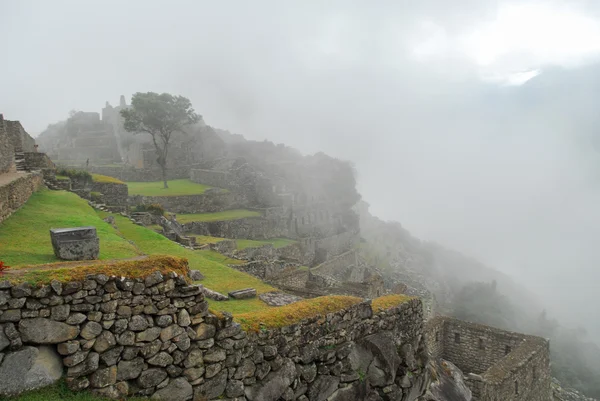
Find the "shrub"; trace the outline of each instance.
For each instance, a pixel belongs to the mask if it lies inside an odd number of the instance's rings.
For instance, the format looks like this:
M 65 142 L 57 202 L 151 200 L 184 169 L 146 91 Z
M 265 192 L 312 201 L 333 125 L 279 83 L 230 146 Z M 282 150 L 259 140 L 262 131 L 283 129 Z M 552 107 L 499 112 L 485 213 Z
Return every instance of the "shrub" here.
M 81 170 L 61 168 L 56 171 L 56 175 L 69 177 L 70 178 L 74 180 L 78 180 L 88 182 L 92 182 L 92 176 L 89 172 L 82 170 Z
M 164 207 L 160 204 L 156 203 L 154 204 L 146 205 L 142 204 L 135 207 L 135 211 L 138 212 L 148 212 L 154 215 L 159 216 L 164 216 L 165 212 L 165 211 Z

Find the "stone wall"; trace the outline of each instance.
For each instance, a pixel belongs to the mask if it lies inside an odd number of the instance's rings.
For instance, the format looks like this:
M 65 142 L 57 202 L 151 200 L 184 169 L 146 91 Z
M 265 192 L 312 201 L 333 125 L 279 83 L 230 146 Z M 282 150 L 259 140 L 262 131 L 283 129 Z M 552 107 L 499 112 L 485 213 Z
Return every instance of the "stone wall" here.
M 282 230 L 272 224 L 271 220 L 266 219 L 259 217 L 252 217 L 233 220 L 209 222 L 194 222 L 186 223 L 182 225 L 185 232 L 193 233 L 203 235 L 207 235 L 225 238 L 240 239 L 267 239 L 281 237 L 286 237 L 288 232 L 284 229 Z M 164 208 L 171 211 L 171 208 Z
M 25 162 L 26 169 L 30 171 L 32 170 L 51 169 L 55 169 L 56 167 L 54 164 L 46 154 L 41 152 L 24 152 Z
M 122 181 L 129 182 L 149 182 L 162 181 L 162 173 L 160 169 L 141 169 L 130 167 L 90 166 L 86 168 L 85 166 L 71 166 L 74 168 L 83 169 L 89 172 L 114 177 Z M 190 166 L 183 166 L 185 167 L 169 168 L 167 170 L 167 176 L 168 180 L 189 178 Z
M 450 318 L 438 316 L 428 321 L 426 329 L 427 346 L 433 357 L 448 360 L 460 368 L 466 377 L 466 382 L 472 390 L 475 401 L 546 401 L 551 399 L 549 356 L 549 344 L 547 340 L 538 337 L 505 331 L 487 326 L 466 322 Z
M 335 255 L 339 255 L 351 249 L 354 249 L 360 240 L 360 231 L 348 231 L 338 234 L 323 238 L 317 239 L 315 246 L 317 250 L 319 249 L 326 250 L 327 254 L 324 258 L 328 259 Z
M 0 114 L 0 174 L 10 171 L 14 169 L 14 149 L 6 131 L 5 122 L 2 114 Z
M 133 206 L 143 204 L 147 205 L 154 204 L 161 204 L 165 210 L 174 213 L 210 213 L 239 208 L 243 207 L 244 203 L 242 198 L 237 195 L 230 192 L 215 190 L 217 191 L 208 191 L 205 194 L 180 196 L 149 196 L 135 195 L 129 196 L 129 205 Z
M 98 192 L 102 194 L 102 202 L 107 205 L 114 206 L 128 206 L 128 187 L 126 184 L 93 182 L 91 190 L 94 192 Z
M 12 144 L 14 149 L 23 151 L 24 152 L 35 152 L 35 141 L 24 129 L 19 121 L 4 120 L 5 129 Z
M 348 267 L 357 265 L 357 254 L 355 250 L 351 250 L 325 262 L 311 269 L 311 273 L 315 275 L 324 276 L 329 276 L 334 277 L 339 271 L 345 271 Z
M 43 180 L 42 173 L 34 173 L 20 174 L 9 182 L 0 186 L 0 223 L 7 218 L 24 204 L 34 192 L 38 190 L 43 184 Z
M 0 283 L 0 394 L 11 394 L 50 383 L 65 373 L 68 386 L 75 390 L 90 390 L 98 395 L 121 399 L 126 396 L 150 396 L 154 399 L 174 401 L 222 399 L 260 401 L 292 400 L 305 401 L 382 399 L 414 400 L 425 392 L 428 383 L 427 360 L 423 338 L 422 306 L 417 298 L 389 309 L 375 312 L 368 301 L 322 316 L 316 316 L 290 326 L 247 332 L 227 314 L 219 318 L 210 314 L 200 286 L 188 284 L 180 274 L 156 271 L 143 278 L 134 279 L 110 277 L 100 273 L 89 274 L 85 280 L 62 283 L 54 281 L 49 285 L 34 288 L 28 284 Z
M 192 169 L 190 172 L 190 179 L 195 182 L 198 183 L 211 186 L 228 189 L 232 189 L 236 188 L 238 184 L 234 175 L 225 171 L 221 171 L 200 169 Z

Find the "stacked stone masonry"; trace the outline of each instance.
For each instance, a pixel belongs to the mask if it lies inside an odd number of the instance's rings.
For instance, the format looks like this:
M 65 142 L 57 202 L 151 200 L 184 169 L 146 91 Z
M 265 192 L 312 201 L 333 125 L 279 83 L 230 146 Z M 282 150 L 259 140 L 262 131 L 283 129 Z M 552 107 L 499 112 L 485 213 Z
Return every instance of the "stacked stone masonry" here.
M 15 175 L 15 177 L 5 184 L 0 186 L 0 223 L 21 207 L 29 198 L 36 191 L 43 185 L 42 173 L 25 173 Z
M 544 401 L 551 400 L 551 380 L 549 364 L 549 342 L 543 338 L 505 331 L 487 326 L 466 322 L 451 318 L 438 316 L 428 321 L 426 329 L 427 346 L 432 356 L 450 361 L 463 371 L 466 377 L 466 381 L 472 392 L 474 401 Z
M 14 169 L 14 149 L 6 130 L 6 126 L 5 121 L 2 114 L 0 114 L 0 174 L 8 172 Z
M 96 192 L 102 194 L 101 199 L 104 204 L 112 206 L 121 206 L 126 207 L 128 204 L 128 186 L 125 184 L 115 183 L 111 183 L 93 182 L 92 185 L 91 191 Z
M 189 285 L 184 278 L 174 273 L 163 275 L 157 271 L 142 279 L 115 278 L 100 274 L 90 275 L 83 281 L 61 283 L 56 281 L 41 287 L 0 281 L 0 364 L 0 395 L 12 394 L 54 381 L 64 372 L 69 387 L 75 390 L 90 390 L 99 395 L 114 398 L 136 395 L 174 401 L 222 399 L 260 401 L 290 400 L 313 401 L 357 399 L 390 400 L 414 400 L 425 391 L 428 381 L 423 334 L 422 309 L 419 299 L 411 300 L 391 309 L 375 313 L 368 301 L 325 316 L 318 316 L 290 326 L 247 333 L 227 314 L 219 318 L 210 314 L 200 286 Z M 6 366 L 20 361 L 18 378 Z
M 244 208 L 245 203 L 244 198 L 229 192 L 216 189 L 217 190 L 209 190 L 203 194 L 196 195 L 176 196 L 149 196 L 135 195 L 129 196 L 129 203 L 131 206 L 140 205 L 160 204 L 167 210 L 174 213 L 209 213 L 218 212 L 230 209 Z

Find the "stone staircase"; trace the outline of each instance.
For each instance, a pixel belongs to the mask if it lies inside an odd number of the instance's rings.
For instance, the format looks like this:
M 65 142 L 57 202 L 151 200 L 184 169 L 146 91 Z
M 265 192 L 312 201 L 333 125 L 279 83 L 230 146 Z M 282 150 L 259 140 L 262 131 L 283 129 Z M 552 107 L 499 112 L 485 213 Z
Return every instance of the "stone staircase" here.
M 15 160 L 16 170 L 19 172 L 23 172 L 27 171 L 27 168 L 25 160 L 25 156 L 23 151 L 22 148 L 15 148 Z

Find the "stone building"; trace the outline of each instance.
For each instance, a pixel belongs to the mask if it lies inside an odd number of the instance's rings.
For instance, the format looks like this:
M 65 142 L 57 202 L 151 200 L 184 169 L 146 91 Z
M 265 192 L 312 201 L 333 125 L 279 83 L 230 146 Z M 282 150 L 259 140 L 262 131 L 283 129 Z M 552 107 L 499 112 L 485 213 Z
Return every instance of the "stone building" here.
M 429 320 L 426 325 L 426 341 L 432 357 L 449 361 L 461 369 L 472 392 L 474 401 L 547 401 L 552 399 L 551 385 L 549 341 L 543 338 L 501 330 L 487 326 L 446 317 L 438 316 Z

